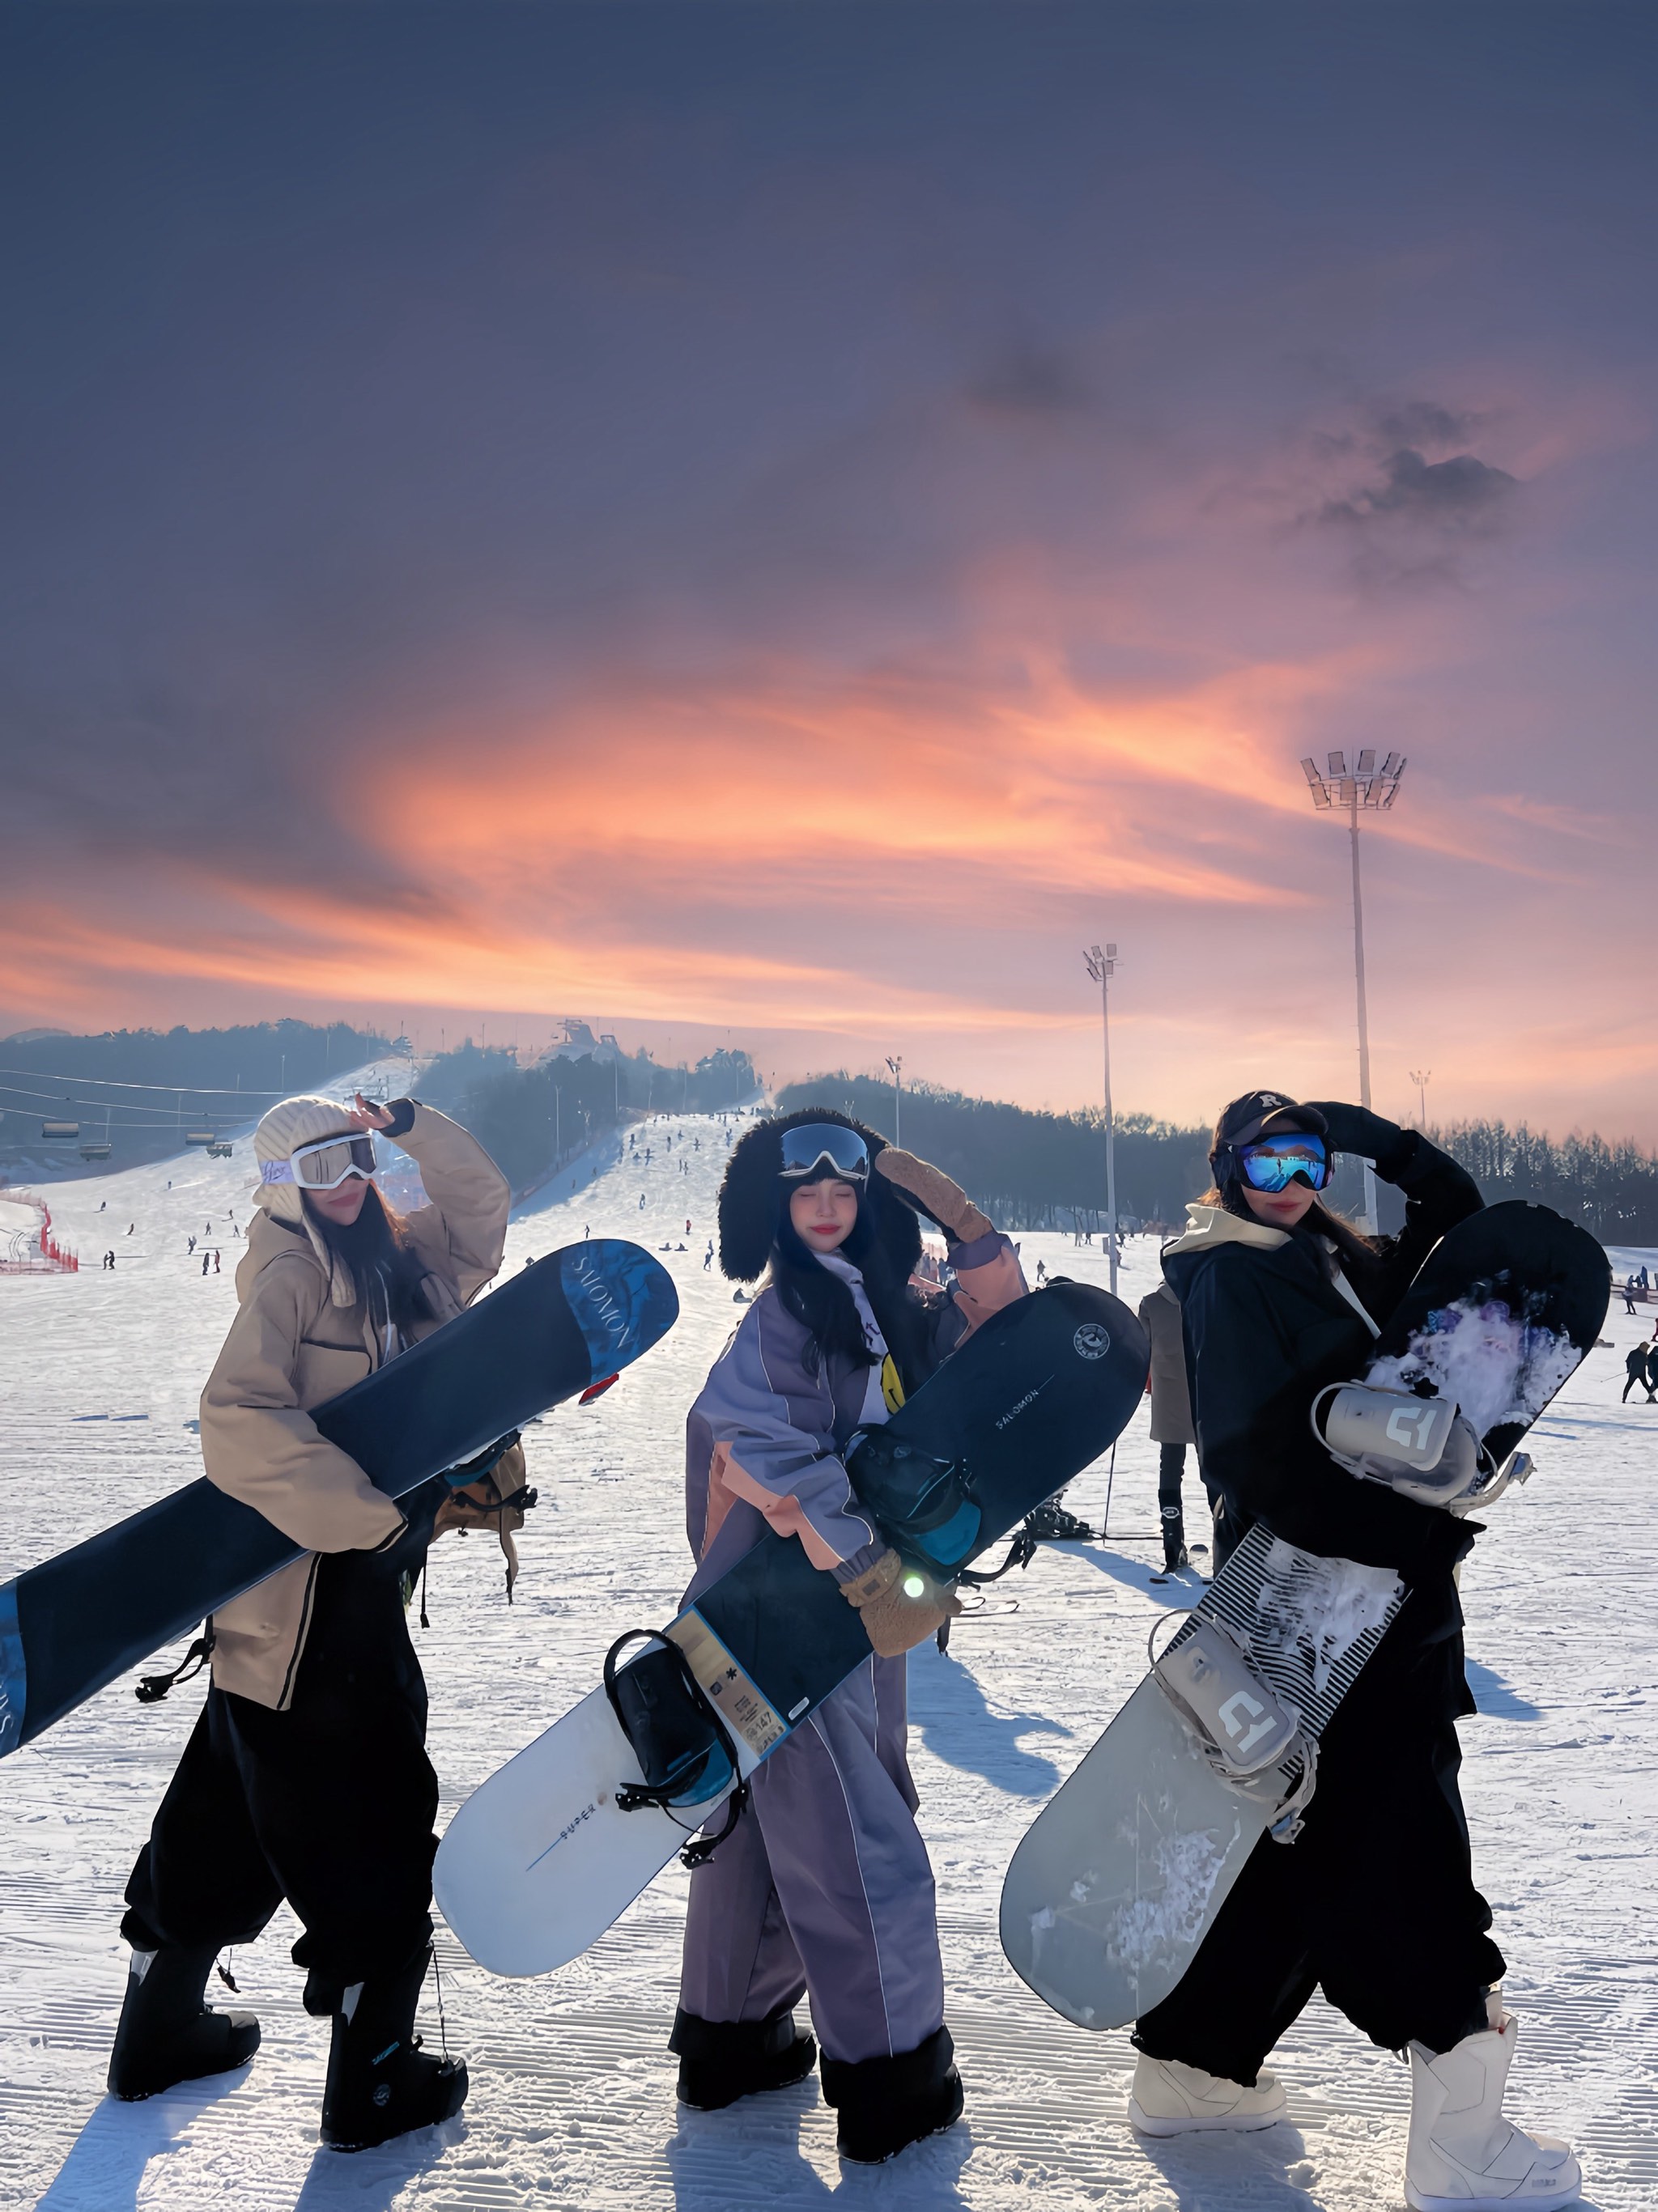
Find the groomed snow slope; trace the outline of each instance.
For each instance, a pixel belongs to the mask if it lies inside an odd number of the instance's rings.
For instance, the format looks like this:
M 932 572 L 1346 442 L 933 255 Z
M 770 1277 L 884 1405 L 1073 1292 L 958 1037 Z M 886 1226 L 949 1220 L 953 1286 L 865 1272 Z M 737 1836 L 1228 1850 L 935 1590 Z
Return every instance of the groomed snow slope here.
M 995 1935 L 1000 1875 L 1021 1833 L 1137 1679 L 1155 1592 L 1155 1451 L 1138 1418 L 1119 1449 L 1108 1538 L 1041 1554 L 1002 1609 L 960 1624 L 947 1659 L 926 1649 L 911 1663 L 914 1764 L 939 1882 L 951 2020 L 968 2089 L 967 2124 L 874 2173 L 838 2168 L 830 2117 L 811 2084 L 713 2117 L 680 2113 L 664 2039 L 672 2015 L 685 1875 L 667 1875 L 588 1959 L 545 1982 L 494 1983 L 440 1938 L 449 2042 L 472 2063 L 472 2100 L 448 2128 L 352 2159 L 314 2148 L 327 2028 L 301 2013 L 286 1912 L 232 1969 L 265 2035 L 250 2073 L 134 2107 L 100 2100 L 125 1965 L 117 1931 L 125 1875 L 201 1700 L 198 1684 L 145 1710 L 119 1684 L 0 1769 L 0 2204 L 72 2212 L 222 2212 L 224 2206 L 315 2212 L 509 2212 L 549 2205 L 644 2212 L 802 2211 L 834 2196 L 911 2212 L 1015 2212 L 1015 2208 L 1362 2212 L 1397 2203 L 1408 2077 L 1317 2005 L 1279 2052 L 1291 2121 L 1246 2140 L 1142 2145 L 1125 2125 L 1127 2038 L 1084 2035 L 1051 2015 L 1004 1967 Z M 1651 1505 L 1658 1407 L 1619 1406 L 1624 1350 L 1651 1325 L 1621 1314 L 1538 1437 L 1539 1475 L 1500 1506 L 1463 1579 L 1480 1714 L 1463 1731 L 1477 1867 L 1512 1966 L 1509 1995 L 1522 2021 L 1515 2106 L 1583 2151 L 1592 2204 L 1634 2211 L 1658 2202 L 1658 1945 L 1652 1836 L 1658 1811 L 1658 1545 Z M 592 1231 L 670 1243 L 685 1315 L 674 1335 L 592 1408 L 561 1408 L 527 1439 L 542 1503 L 526 1533 L 517 1602 L 507 1608 L 493 1544 L 448 1538 L 434 1554 L 424 1656 L 445 1811 L 591 1685 L 614 1634 L 670 1615 L 688 1571 L 680 1514 L 683 1412 L 735 1315 L 729 1285 L 701 1265 L 729 1129 L 696 1117 L 649 1124 L 652 1165 L 602 1158 L 590 1184 L 577 1169 L 513 1223 L 507 1267 Z M 231 1213 L 247 1219 L 248 1154 L 225 1164 L 190 1157 L 50 1192 L 55 1218 L 83 1258 L 78 1277 L 0 1279 L 0 1575 L 12 1575 L 194 1475 L 196 1398 L 233 1308 Z M 1103 1261 L 1060 1236 L 1026 1235 L 1025 1261 L 1103 1280 Z M 1106 1465 L 1083 1476 L 1068 1502 L 1097 1524 L 1106 1504 Z M 185 1242 L 210 1220 L 224 1271 L 204 1279 Z M 1132 1301 L 1153 1282 L 1153 1248 L 1133 1244 L 1124 1280 Z

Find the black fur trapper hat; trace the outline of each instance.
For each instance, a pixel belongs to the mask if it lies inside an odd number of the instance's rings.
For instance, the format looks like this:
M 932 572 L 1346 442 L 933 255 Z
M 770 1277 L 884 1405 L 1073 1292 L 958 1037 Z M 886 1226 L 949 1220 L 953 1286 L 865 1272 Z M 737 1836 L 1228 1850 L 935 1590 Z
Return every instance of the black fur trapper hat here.
M 760 1277 L 768 1265 L 783 1204 L 781 1134 L 786 1130 L 814 1123 L 830 1123 L 856 1131 L 864 1140 L 873 1162 L 886 1141 L 860 1121 L 830 1108 L 810 1108 L 751 1127 L 736 1145 L 728 1163 L 718 1198 L 720 1265 L 727 1279 L 748 1283 Z M 884 1177 L 872 1173 L 860 1197 L 860 1213 L 868 1217 L 900 1279 L 906 1279 L 919 1259 L 923 1244 L 919 1221 Z

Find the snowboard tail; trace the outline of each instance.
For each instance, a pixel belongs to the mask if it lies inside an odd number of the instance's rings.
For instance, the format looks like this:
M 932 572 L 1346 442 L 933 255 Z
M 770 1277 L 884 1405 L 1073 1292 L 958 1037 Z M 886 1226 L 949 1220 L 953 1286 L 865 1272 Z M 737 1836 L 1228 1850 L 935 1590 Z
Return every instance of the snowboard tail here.
M 1149 1353 L 1135 1316 L 1102 1290 L 1061 1280 L 992 1316 L 884 1426 L 850 1443 L 845 1463 L 861 1502 L 906 1560 L 924 1558 L 953 1520 L 957 1525 L 944 1580 L 952 1580 L 1112 1443 L 1140 1401 Z M 728 1795 L 730 1784 L 710 1792 L 707 1767 L 686 1754 L 696 1739 L 672 1730 L 627 1732 L 602 1698 L 587 1699 L 479 1789 L 458 1811 L 436 1854 L 434 1889 L 451 1929 L 475 1960 L 499 1974 L 537 1974 L 566 1963 L 598 1938 Z M 734 1753 L 741 1781 L 871 1656 L 867 1633 L 831 1576 L 813 1566 L 798 1540 L 771 1531 L 661 1632 L 679 1647 L 717 1723 L 704 1717 L 702 1748 Z M 672 1772 L 659 1747 L 670 1740 L 683 1763 L 684 1796 L 661 1802 Z
M 375 1486 L 393 1499 L 467 1461 L 525 1422 L 641 1356 L 672 1327 L 679 1305 L 671 1278 L 647 1252 L 621 1240 L 596 1240 L 548 1255 L 310 1415 L 320 1433 L 357 1462 Z M 135 1664 L 192 1631 L 214 1612 L 302 1555 L 303 1549 L 253 1509 L 202 1478 L 0 1588 L 0 1757 L 29 1741 Z

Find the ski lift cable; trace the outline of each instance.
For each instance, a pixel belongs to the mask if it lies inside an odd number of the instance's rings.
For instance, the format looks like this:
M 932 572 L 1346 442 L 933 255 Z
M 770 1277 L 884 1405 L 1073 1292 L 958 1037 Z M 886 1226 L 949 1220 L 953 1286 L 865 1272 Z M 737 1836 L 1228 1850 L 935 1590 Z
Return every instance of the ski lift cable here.
M 229 1098 L 283 1098 L 291 1094 L 280 1090 L 234 1089 L 192 1084 L 139 1084 L 113 1079 L 103 1079 L 83 1073 L 77 1078 L 59 1077 L 48 1071 L 0 1067 L 0 1076 L 15 1075 L 55 1082 L 94 1084 L 100 1087 L 137 1091 L 174 1097 L 182 1090 L 186 1097 L 205 1097 L 218 1096 Z
M 154 1102 L 114 1102 L 88 1098 L 67 1092 L 44 1093 L 0 1083 L 0 1109 L 5 1109 L 12 1100 L 32 1099 L 50 1106 L 79 1108 L 82 1112 L 108 1119 L 115 1113 L 142 1113 L 154 1110 Z M 122 1129 L 170 1127 L 175 1126 L 176 1116 L 173 1121 L 122 1122 Z M 242 1116 L 219 1116 L 222 1119 L 257 1120 L 257 1109 Z M 186 1091 L 184 1095 L 186 1100 L 193 1099 L 197 1094 Z M 195 1107 L 192 1111 L 212 1110 Z

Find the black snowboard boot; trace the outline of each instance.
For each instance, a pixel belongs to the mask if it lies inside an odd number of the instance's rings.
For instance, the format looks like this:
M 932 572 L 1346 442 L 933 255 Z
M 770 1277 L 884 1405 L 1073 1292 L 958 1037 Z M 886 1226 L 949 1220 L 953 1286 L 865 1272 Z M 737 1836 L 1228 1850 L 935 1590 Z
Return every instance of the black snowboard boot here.
M 962 2113 L 964 2097 L 948 2029 L 942 2027 L 911 2052 L 849 2063 L 824 2057 L 821 2069 L 823 2097 L 838 2113 L 837 2147 L 841 2157 L 857 2164 L 877 2164 L 890 2159 L 912 2143 L 948 2129 Z
M 1050 1501 L 1038 1507 L 1027 1518 L 1025 1526 L 1029 1534 L 1040 1541 L 1089 1541 L 1094 1534 L 1090 1527 L 1056 1502 Z
M 135 1948 L 107 2076 L 108 2094 L 125 2101 L 147 2099 L 181 2082 L 235 2069 L 247 2063 L 258 2048 L 261 2036 L 257 2019 L 248 2012 L 219 2012 L 205 2005 L 205 1985 L 216 1947 L 163 1947 L 151 1952 Z
M 436 2057 L 423 2051 L 412 2024 L 431 1954 L 428 1944 L 394 1972 L 349 1986 L 341 2009 L 334 2014 L 320 2130 L 321 2142 L 340 2151 L 355 2151 L 381 2144 L 399 2135 L 447 2120 L 459 2112 L 468 2093 L 468 2075 L 464 2061 Z
M 733 2023 L 710 2022 L 680 2008 L 668 2045 L 680 2058 L 677 2087 L 679 2101 L 698 2111 L 720 2110 L 750 2094 L 790 2086 L 807 2077 L 814 2064 L 818 2051 L 812 2034 L 797 2032 L 791 2008 L 784 2008 L 758 2022 Z

